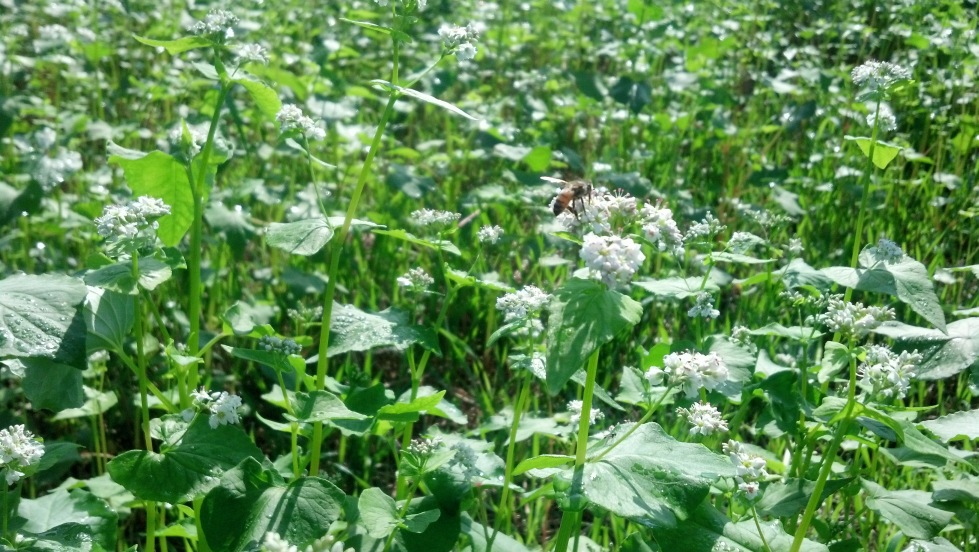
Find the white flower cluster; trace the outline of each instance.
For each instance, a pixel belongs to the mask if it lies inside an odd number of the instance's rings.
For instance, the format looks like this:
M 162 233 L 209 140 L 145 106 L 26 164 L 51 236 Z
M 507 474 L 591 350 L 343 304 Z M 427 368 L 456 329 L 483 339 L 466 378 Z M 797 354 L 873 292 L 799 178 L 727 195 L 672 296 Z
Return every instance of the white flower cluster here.
M 790 238 L 787 248 L 790 253 L 794 256 L 799 256 L 805 249 L 802 243 L 802 240 L 798 238 Z
M 687 315 L 692 318 L 716 319 L 720 314 L 719 310 L 714 308 L 713 297 L 710 293 L 702 292 L 697 295 L 695 305 L 687 311 Z
M 417 267 L 411 269 L 406 273 L 396 279 L 399 286 L 415 290 L 423 290 L 434 283 L 434 278 L 427 273 L 424 269 Z
M 24 425 L 20 424 L 0 430 L 0 468 L 6 471 L 5 478 L 8 485 L 12 485 L 21 479 L 25 474 L 26 469 L 37 464 L 44 454 L 44 447 L 31 432 L 26 430 Z
M 455 223 L 461 218 L 461 214 L 449 211 L 433 210 L 428 208 L 413 211 L 410 216 L 413 224 L 422 227 L 433 226 L 442 227 L 446 227 Z
M 670 209 L 657 207 L 650 204 L 645 204 L 640 211 L 642 229 L 646 239 L 655 244 L 660 251 L 669 251 L 677 255 L 682 255 L 684 251 L 683 244 L 683 236 L 673 218 L 673 214 Z
M 761 238 L 749 232 L 736 231 L 732 235 L 727 244 L 727 248 L 732 252 L 738 254 L 745 254 L 755 245 L 762 242 Z
M 748 452 L 740 442 L 730 440 L 723 444 L 722 448 L 736 468 L 736 479 L 739 484 L 739 489 L 749 499 L 755 498 L 760 490 L 760 482 L 768 477 L 765 460 L 759 456 Z
M 484 226 L 479 229 L 477 233 L 477 238 L 480 243 L 496 244 L 501 238 L 504 232 L 504 231 L 498 224 L 493 226 Z
M 507 323 L 527 318 L 540 312 L 547 304 L 550 300 L 551 296 L 535 286 L 529 285 L 515 292 L 505 294 L 497 299 L 496 307 L 504 313 L 504 321 Z
M 262 336 L 258 342 L 258 349 L 270 352 L 275 352 L 287 355 L 300 354 L 302 347 L 296 341 L 290 338 L 283 339 L 273 336 Z
M 690 424 L 690 433 L 695 435 L 698 434 L 705 436 L 720 432 L 726 432 L 728 428 L 727 422 L 723 419 L 719 410 L 709 403 L 700 402 L 692 404 L 690 409 L 682 408 L 677 409 L 678 415 L 685 417 Z
M 269 54 L 267 49 L 259 44 L 252 43 L 250 44 L 244 44 L 239 46 L 236 51 L 238 63 L 241 64 L 248 62 L 258 62 L 264 64 L 268 64 L 269 60 Z
M 451 446 L 451 449 L 455 451 L 455 455 L 448 465 L 459 467 L 465 480 L 470 482 L 473 477 L 483 475 L 477 466 L 477 454 L 469 445 L 462 441 L 460 441 Z
M 191 28 L 191 32 L 199 36 L 203 35 L 216 40 L 228 40 L 235 37 L 234 27 L 239 23 L 239 19 L 232 13 L 226 10 L 213 10 L 207 14 L 204 20 L 196 22 Z
M 667 354 L 663 360 L 663 368 L 653 366 L 648 369 L 645 376 L 651 385 L 659 385 L 665 380 L 669 386 L 682 386 L 686 395 L 691 396 L 696 394 L 701 387 L 709 391 L 717 388 L 727 380 L 729 372 L 722 359 L 714 352 L 705 355 L 697 352 L 682 352 Z
M 557 221 L 570 231 L 574 231 L 580 228 L 588 228 L 592 232 L 598 234 L 609 234 L 633 223 L 636 219 L 638 211 L 638 204 L 636 198 L 624 193 L 610 193 L 606 188 L 602 187 L 589 192 L 583 199 L 575 199 L 574 212 L 569 208 L 558 214 Z M 559 194 L 564 188 L 558 188 L 554 193 Z
M 911 78 L 911 74 L 909 70 L 899 65 L 893 63 L 870 60 L 854 68 L 851 73 L 851 77 L 855 85 L 874 91 L 885 89 L 900 80 L 907 80 Z
M 702 237 L 711 237 L 717 235 L 727 227 L 724 225 L 709 212 L 708 212 L 703 220 L 694 224 L 689 228 L 685 238 L 687 242 Z
M 871 246 L 868 250 L 875 262 L 895 263 L 903 260 L 905 254 L 900 246 L 891 240 L 884 238 L 880 238 L 876 246 Z
M 893 319 L 895 315 L 893 309 L 887 307 L 865 306 L 861 303 L 848 303 L 838 296 L 828 298 L 827 311 L 819 317 L 819 321 L 826 325 L 831 332 L 839 332 L 845 335 L 856 337 L 862 337 L 885 322 Z
M 443 446 L 442 441 L 438 438 L 419 438 L 411 441 L 409 445 L 409 450 L 410 452 L 419 456 L 428 456 L 433 454 Z
M 888 132 L 896 130 L 897 126 L 897 122 L 896 117 L 891 107 L 886 103 L 881 103 L 870 106 L 870 111 L 866 118 L 867 125 L 871 127 L 877 126 L 881 131 Z
M 570 416 L 570 425 L 578 425 L 581 420 L 583 405 L 583 401 L 579 400 L 573 400 L 568 402 L 567 406 Z M 599 420 L 604 418 L 604 413 L 593 405 L 589 413 L 589 422 L 592 426 Z
M 354 548 L 345 548 L 344 542 L 336 540 L 335 536 L 331 535 L 327 535 L 304 547 L 301 552 L 354 552 Z M 260 550 L 263 552 L 300 552 L 298 546 L 292 545 L 276 532 L 269 532 L 265 534 Z
M 242 401 L 239 396 L 225 392 L 210 392 L 202 388 L 190 394 L 195 400 L 195 407 L 205 410 L 210 412 L 209 424 L 212 428 L 216 428 L 220 425 L 235 424 L 241 420 L 238 410 L 242 405 Z M 198 411 L 194 408 L 188 408 L 182 414 L 185 421 L 190 421 Z
M 275 119 L 280 123 L 280 131 L 285 132 L 291 129 L 295 128 L 309 140 L 321 140 L 325 138 L 326 134 L 325 130 L 321 128 L 309 117 L 303 114 L 302 109 L 293 104 L 287 104 L 282 106 Z
M 904 397 L 909 389 L 910 380 L 924 357 L 916 350 L 912 352 L 905 351 L 896 354 L 884 346 L 875 345 L 868 348 L 864 362 L 857 368 L 863 384 L 871 387 L 873 395 L 899 399 Z
M 82 169 L 83 165 L 81 157 L 79 153 L 75 151 L 60 149 L 54 157 L 44 156 L 40 157 L 36 169 L 35 176 L 39 184 L 46 190 L 50 191 L 57 185 L 63 183 L 67 177 L 77 172 Z
M 589 232 L 584 238 L 584 242 L 580 252 L 580 256 L 590 270 L 610 288 L 614 288 L 628 283 L 645 260 L 644 256 L 639 245 L 630 238 L 623 238 L 616 236 L 600 236 Z
M 471 22 L 465 27 L 448 24 L 443 25 L 438 32 L 443 41 L 444 47 L 456 56 L 460 60 L 465 61 L 474 59 L 476 55 L 477 50 L 473 43 L 477 41 L 478 37 L 478 32 Z
M 154 243 L 159 225 L 155 219 L 170 214 L 170 207 L 160 199 L 147 196 L 142 196 L 126 205 L 108 205 L 104 208 L 102 216 L 95 219 L 98 233 L 114 244 L 130 245 L 137 247 Z

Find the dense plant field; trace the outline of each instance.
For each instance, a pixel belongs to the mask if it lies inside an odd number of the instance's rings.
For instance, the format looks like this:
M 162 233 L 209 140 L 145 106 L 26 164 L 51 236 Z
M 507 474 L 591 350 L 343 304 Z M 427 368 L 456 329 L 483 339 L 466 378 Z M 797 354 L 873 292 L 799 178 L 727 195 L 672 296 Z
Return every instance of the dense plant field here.
M 394 551 L 734 551 L 979 551 L 979 186 L 979 20 L 975 1 L 735 2 L 392 0 L 227 2 L 0 0 L 0 475 L 0 546 L 3 550 Z

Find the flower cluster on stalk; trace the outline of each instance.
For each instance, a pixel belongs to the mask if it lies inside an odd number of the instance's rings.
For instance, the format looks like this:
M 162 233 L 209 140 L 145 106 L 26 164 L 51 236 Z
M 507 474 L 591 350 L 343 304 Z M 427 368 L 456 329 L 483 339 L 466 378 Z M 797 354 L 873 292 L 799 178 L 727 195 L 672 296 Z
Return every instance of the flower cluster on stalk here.
M 869 389 L 872 395 L 882 397 L 886 399 L 900 399 L 905 396 L 909 388 L 911 378 L 923 359 L 922 355 L 916 350 L 912 352 L 904 351 L 897 355 L 887 347 L 878 345 L 873 345 L 867 348 L 864 362 L 858 367 L 858 374 L 861 379 L 861 384 Z
M 266 533 L 263 539 L 260 550 L 263 552 L 353 552 L 354 548 L 345 548 L 344 541 L 338 541 L 334 535 L 327 535 L 313 542 L 302 549 L 295 545 L 292 545 L 276 532 L 271 532 Z
M 572 426 L 578 425 L 581 420 L 583 405 L 583 401 L 579 400 L 570 400 L 567 405 L 570 417 L 569 421 Z M 604 413 L 593 405 L 589 413 L 589 424 L 593 425 L 598 421 L 604 418 Z
M 766 467 L 766 462 L 762 457 L 748 452 L 743 444 L 734 440 L 730 440 L 723 444 L 722 448 L 736 468 L 736 478 L 740 491 L 749 499 L 754 499 L 760 490 L 760 482 L 768 478 L 768 473 Z
M 663 367 L 650 367 L 645 374 L 645 378 L 652 385 L 659 385 L 665 383 L 672 387 L 682 387 L 687 397 L 695 394 L 702 388 L 710 391 L 716 389 L 727 380 L 729 372 L 722 359 L 714 352 L 706 354 L 695 352 L 668 353 L 663 359 Z
M 398 285 L 411 291 L 423 291 L 434 283 L 434 278 L 423 269 L 419 267 L 416 267 L 411 269 L 406 273 L 396 279 Z
M 185 410 L 182 414 L 185 421 L 191 421 L 198 411 L 205 411 L 210 413 L 209 420 L 209 425 L 215 429 L 220 425 L 235 424 L 241 420 L 238 410 L 243 404 L 241 398 L 237 395 L 224 392 L 210 392 L 202 388 L 191 393 L 194 400 L 194 406 Z
M 131 254 L 144 247 L 149 247 L 154 245 L 156 241 L 156 232 L 159 227 L 157 219 L 170 213 L 170 207 L 160 199 L 147 196 L 142 196 L 126 205 L 107 205 L 103 211 L 103 215 L 95 219 L 98 233 L 106 239 L 110 253 Z
M 458 60 L 466 61 L 474 59 L 477 53 L 477 50 L 474 44 L 478 38 L 478 32 L 473 24 L 470 23 L 464 27 L 450 24 L 446 24 L 441 27 L 438 32 L 440 38 L 442 38 L 444 47 L 447 52 L 456 56 Z
M 296 341 L 290 338 L 283 339 L 273 336 L 262 336 L 258 342 L 258 348 L 265 351 L 279 353 L 285 355 L 289 355 L 300 354 L 302 347 Z
M 875 246 L 869 247 L 867 251 L 875 262 L 890 263 L 900 262 L 904 258 L 905 254 L 901 247 L 894 242 L 886 238 L 880 238 Z
M 209 12 L 204 19 L 196 22 L 190 29 L 193 34 L 205 37 L 215 42 L 223 43 L 235 37 L 234 27 L 239 23 L 239 18 L 229 11 L 220 9 Z
M 4 472 L 5 479 L 8 485 L 12 485 L 24 477 L 31 468 L 36 466 L 44 454 L 44 446 L 30 431 L 26 430 L 24 425 L 20 424 L 0 430 L 0 471 Z
M 728 428 L 727 422 L 723 419 L 719 410 L 711 404 L 702 402 L 692 404 L 689 409 L 685 408 L 678 408 L 677 413 L 686 419 L 690 425 L 690 433 L 694 435 L 700 434 L 705 436 L 721 432 L 726 432 Z
M 829 297 L 826 312 L 819 316 L 819 321 L 825 325 L 831 332 L 839 332 L 846 336 L 860 338 L 887 321 L 893 320 L 895 316 L 893 309 L 887 307 L 871 306 L 865 306 L 861 303 L 845 302 L 841 296 L 836 295 Z
M 321 140 L 325 138 L 326 134 L 325 130 L 317 125 L 314 120 L 303 113 L 302 109 L 295 105 L 291 104 L 285 104 L 280 109 L 276 116 L 276 120 L 280 123 L 280 131 L 284 133 L 290 130 L 295 129 L 300 133 L 308 140 Z

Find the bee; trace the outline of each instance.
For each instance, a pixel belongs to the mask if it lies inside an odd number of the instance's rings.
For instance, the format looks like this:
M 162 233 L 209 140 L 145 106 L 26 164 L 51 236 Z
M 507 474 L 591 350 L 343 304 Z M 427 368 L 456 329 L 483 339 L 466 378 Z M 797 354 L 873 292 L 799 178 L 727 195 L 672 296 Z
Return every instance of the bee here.
M 553 202 L 553 212 L 555 216 L 559 215 L 566 210 L 574 214 L 575 218 L 578 219 L 578 207 L 584 212 L 584 203 L 586 197 L 590 199 L 593 188 L 591 184 L 584 180 L 565 181 L 560 179 L 550 177 L 542 176 L 541 179 L 550 182 L 565 185 L 555 198 Z

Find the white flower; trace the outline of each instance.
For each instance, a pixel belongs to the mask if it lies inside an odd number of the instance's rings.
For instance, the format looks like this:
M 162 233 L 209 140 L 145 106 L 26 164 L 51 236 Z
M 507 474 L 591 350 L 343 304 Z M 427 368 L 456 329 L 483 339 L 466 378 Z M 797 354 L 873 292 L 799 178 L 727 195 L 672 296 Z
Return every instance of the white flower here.
M 669 251 L 675 254 L 683 254 L 683 237 L 673 217 L 672 211 L 667 208 L 660 208 L 646 203 L 640 211 L 640 217 L 642 221 L 642 228 L 645 238 L 657 246 L 660 251 Z
M 662 374 L 653 373 L 652 367 L 645 376 L 653 383 L 651 376 L 666 377 L 670 386 L 683 386 L 685 394 L 689 396 L 696 394 L 701 387 L 709 391 L 717 388 L 726 381 L 729 373 L 727 368 L 722 359 L 714 352 L 705 355 L 697 352 L 683 352 L 679 353 L 670 353 L 664 357 Z
M 797 256 L 801 254 L 804 250 L 803 244 L 801 239 L 797 238 L 792 238 L 789 240 L 788 249 L 792 255 Z
M 503 229 L 497 225 L 492 226 L 484 226 L 479 229 L 477 233 L 477 238 L 480 243 L 485 243 L 494 244 L 498 242 L 504 233 Z
M 444 46 L 450 53 L 454 53 L 459 60 L 465 61 L 473 59 L 477 52 L 476 48 L 473 43 L 477 41 L 478 33 L 474 25 L 471 23 L 464 27 L 448 24 L 443 25 L 438 32 L 443 41 Z
M 640 247 L 630 238 L 621 238 L 617 236 L 599 236 L 593 233 L 588 233 L 584 238 L 584 243 L 580 251 L 580 255 L 587 267 L 607 285 L 612 288 L 628 283 L 645 259 Z
M 241 420 L 237 409 L 242 405 L 242 401 L 239 396 L 225 392 L 221 392 L 208 407 L 211 413 L 209 423 L 212 428 L 216 428 L 220 425 L 235 424 Z
M 504 313 L 504 321 L 507 323 L 527 318 L 529 315 L 537 313 L 545 307 L 552 297 L 535 286 L 529 285 L 518 291 L 506 294 L 497 299 L 496 307 Z
M 31 432 L 26 430 L 24 425 L 20 424 L 0 430 L 0 469 L 6 469 L 6 480 L 8 485 L 15 483 L 25 475 L 25 469 L 37 464 L 44 455 L 44 446 Z
M 421 290 L 426 288 L 434 283 L 434 278 L 428 274 L 425 270 L 419 267 L 411 269 L 403 275 L 397 278 L 397 282 L 399 286 L 417 290 Z
M 678 408 L 677 413 L 686 418 L 690 424 L 690 433 L 695 434 L 708 435 L 718 432 L 723 432 L 728 430 L 727 422 L 722 417 L 720 412 L 710 403 L 699 402 L 692 405 L 690 409 Z
M 730 440 L 722 445 L 723 450 L 736 468 L 736 474 L 735 478 L 739 484 L 739 490 L 751 499 L 757 495 L 760 489 L 759 482 L 768 477 L 765 460 L 759 456 L 748 452 L 742 444 L 736 441 Z
M 268 552 L 298 552 L 298 547 L 294 545 L 290 545 L 285 539 L 281 537 L 278 533 L 269 531 L 271 532 L 266 533 L 262 543 L 261 551 Z
M 40 157 L 36 170 L 35 177 L 38 182 L 45 190 L 50 191 L 58 184 L 63 183 L 67 177 L 77 172 L 83 168 L 82 158 L 78 152 L 61 149 L 56 156 L 52 157 L 44 156 Z
M 696 223 L 690 227 L 684 239 L 688 242 L 701 237 L 715 236 L 724 230 L 726 226 L 721 224 L 709 211 L 705 216 L 704 220 Z
M 546 380 L 546 359 L 541 353 L 535 352 L 532 356 L 530 363 L 530 369 L 533 375 L 539 379 Z
M 455 223 L 461 218 L 461 214 L 453 212 L 428 209 L 424 209 L 416 210 L 411 213 L 411 220 L 414 225 L 422 227 L 433 226 L 446 227 Z
M 147 196 L 142 196 L 127 205 L 108 205 L 104 208 L 102 216 L 95 219 L 98 233 L 109 241 L 110 250 L 120 246 L 124 248 L 137 248 L 155 243 L 156 235 L 156 230 L 159 226 L 155 219 L 170 214 L 170 207 L 161 200 Z
M 727 244 L 728 249 L 737 254 L 743 254 L 748 252 L 754 245 L 762 242 L 763 240 L 757 236 L 748 232 L 735 231 L 732 235 Z
M 269 58 L 268 50 L 264 47 L 258 44 L 243 44 L 237 48 L 238 63 L 243 63 L 252 61 L 261 63 L 268 64 Z
M 698 318 L 713 319 L 718 317 L 720 313 L 719 310 L 715 309 L 713 303 L 713 298 L 711 294 L 706 292 L 700 292 L 697 296 L 695 305 L 687 311 L 687 315 L 692 318 Z
M 213 10 L 206 16 L 204 20 L 196 22 L 191 28 L 191 32 L 197 35 L 206 35 L 215 40 L 226 40 L 235 37 L 234 26 L 238 24 L 239 20 L 234 14 L 226 10 Z
M 870 60 L 852 69 L 851 76 L 854 84 L 874 91 L 886 88 L 900 80 L 907 80 L 911 78 L 911 74 L 909 70 L 903 67 L 893 63 Z
M 831 332 L 838 332 L 856 337 L 862 337 L 885 322 L 893 319 L 895 315 L 894 310 L 886 307 L 865 306 L 861 303 L 851 303 L 843 301 L 842 297 L 834 296 L 828 299 L 827 312 L 819 316 L 819 321 L 826 325 Z
M 903 398 L 909 389 L 910 379 L 924 357 L 916 350 L 912 352 L 904 351 L 898 355 L 883 346 L 875 345 L 868 348 L 864 362 L 858 368 L 858 374 L 861 378 L 861 383 L 870 387 L 873 394 L 882 396 L 886 398 Z
M 304 115 L 302 111 L 298 106 L 291 104 L 287 104 L 282 106 L 276 116 L 276 120 L 280 122 L 280 129 L 282 133 L 294 128 L 298 130 L 309 140 L 322 140 L 326 135 L 325 130 L 321 128 L 309 117 Z
M 573 400 L 568 402 L 567 407 L 570 414 L 570 425 L 578 425 L 581 419 L 583 404 L 582 400 Z M 600 419 L 604 418 L 604 414 L 593 405 L 589 414 L 589 422 L 592 426 Z
M 868 250 L 875 262 L 895 263 L 901 261 L 904 257 L 904 251 L 894 242 L 885 238 L 880 238 L 876 246 L 871 246 Z
M 455 55 L 458 60 L 465 61 L 473 60 L 477 54 L 477 49 L 472 43 L 463 43 L 455 48 Z
M 881 103 L 871 107 L 871 112 L 866 116 L 866 121 L 869 126 L 878 126 L 879 130 L 886 132 L 890 132 L 896 130 L 897 126 L 897 122 L 895 114 L 889 105 L 885 103 Z

